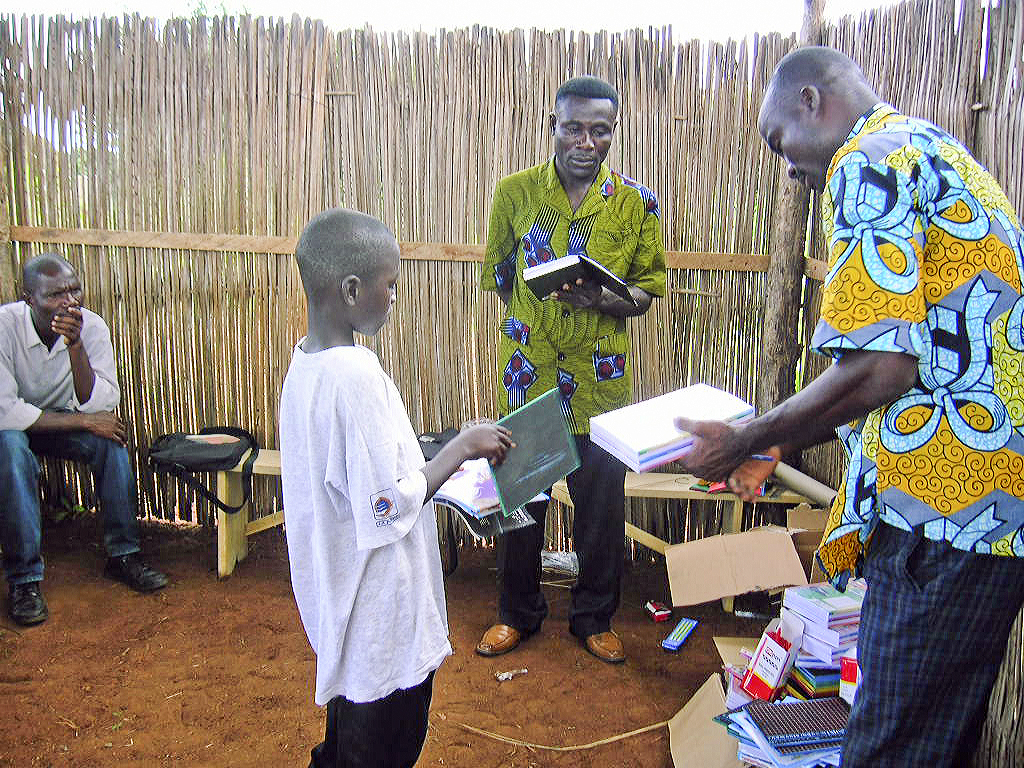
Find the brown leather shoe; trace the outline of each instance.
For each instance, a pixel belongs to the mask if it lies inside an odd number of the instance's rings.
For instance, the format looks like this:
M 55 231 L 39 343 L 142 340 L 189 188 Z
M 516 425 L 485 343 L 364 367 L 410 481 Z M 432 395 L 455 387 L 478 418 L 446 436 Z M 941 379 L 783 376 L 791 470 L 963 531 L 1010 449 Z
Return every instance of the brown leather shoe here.
M 584 645 L 588 652 L 603 661 L 615 664 L 625 662 L 624 650 L 621 640 L 614 631 L 608 631 L 588 636 L 585 640 Z
M 522 633 L 508 625 L 497 623 L 489 628 L 475 648 L 477 654 L 488 657 L 499 656 L 515 649 L 523 638 Z

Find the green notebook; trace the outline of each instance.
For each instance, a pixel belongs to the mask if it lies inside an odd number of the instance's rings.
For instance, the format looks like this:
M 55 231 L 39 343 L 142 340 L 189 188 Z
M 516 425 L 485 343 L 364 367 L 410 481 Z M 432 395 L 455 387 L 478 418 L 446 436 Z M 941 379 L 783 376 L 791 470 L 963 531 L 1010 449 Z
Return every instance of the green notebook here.
M 503 463 L 492 469 L 503 513 L 507 516 L 525 504 L 579 467 L 580 462 L 574 438 L 570 433 L 561 406 L 561 397 L 558 389 L 554 388 L 501 419 L 497 422 L 510 430 L 515 447 L 509 450 Z

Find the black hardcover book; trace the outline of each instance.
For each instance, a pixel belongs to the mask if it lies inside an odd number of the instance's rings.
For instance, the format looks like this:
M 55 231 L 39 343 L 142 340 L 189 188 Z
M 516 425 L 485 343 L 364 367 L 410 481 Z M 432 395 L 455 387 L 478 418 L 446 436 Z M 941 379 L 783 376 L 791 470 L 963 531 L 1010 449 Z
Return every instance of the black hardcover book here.
M 543 299 L 553 292 L 561 289 L 564 284 L 572 285 L 580 278 L 598 282 L 624 300 L 635 306 L 635 302 L 625 282 L 616 275 L 594 259 L 584 254 L 566 256 L 527 268 L 522 272 L 526 284 L 539 299 Z

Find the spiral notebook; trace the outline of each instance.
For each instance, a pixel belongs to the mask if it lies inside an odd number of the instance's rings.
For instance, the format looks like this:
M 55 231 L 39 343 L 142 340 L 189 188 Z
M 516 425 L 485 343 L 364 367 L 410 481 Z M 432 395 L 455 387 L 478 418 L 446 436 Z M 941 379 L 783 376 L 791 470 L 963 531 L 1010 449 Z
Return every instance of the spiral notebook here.
M 747 713 L 771 746 L 801 745 L 833 742 L 843 738 L 850 710 L 849 705 L 838 696 L 804 701 L 793 701 L 778 703 L 755 701 L 745 707 Z

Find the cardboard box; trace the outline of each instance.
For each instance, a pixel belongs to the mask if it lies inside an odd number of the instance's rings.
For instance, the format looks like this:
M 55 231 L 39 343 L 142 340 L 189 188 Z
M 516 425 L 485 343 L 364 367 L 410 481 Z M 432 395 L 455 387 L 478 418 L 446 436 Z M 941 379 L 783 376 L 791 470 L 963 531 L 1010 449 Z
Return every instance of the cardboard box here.
M 762 636 L 742 682 L 742 687 L 750 696 L 768 701 L 774 699 L 777 693 L 786 683 L 801 646 L 803 634 L 803 622 L 794 614 L 789 612 L 780 619 L 772 620 Z
M 668 546 L 665 551 L 666 563 L 673 606 L 689 606 L 748 592 L 768 590 L 781 587 L 808 584 L 807 575 L 798 557 L 790 530 L 777 526 L 764 526 L 740 533 L 719 535 Z
M 852 708 L 860 679 L 860 675 L 856 645 L 840 658 L 840 681 L 839 696 L 847 702 Z
M 816 566 L 814 556 L 821 543 L 828 511 L 823 509 L 812 508 L 809 504 L 804 503 L 787 510 L 787 528 L 791 530 L 795 548 L 806 573 L 811 583 L 824 580 Z

